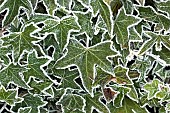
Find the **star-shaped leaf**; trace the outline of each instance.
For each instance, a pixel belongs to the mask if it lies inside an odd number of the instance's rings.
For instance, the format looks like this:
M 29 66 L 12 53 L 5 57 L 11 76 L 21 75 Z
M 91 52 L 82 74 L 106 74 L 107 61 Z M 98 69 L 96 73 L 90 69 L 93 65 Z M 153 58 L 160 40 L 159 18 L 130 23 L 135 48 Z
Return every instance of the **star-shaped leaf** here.
M 0 12 L 5 9 L 8 9 L 8 12 L 5 18 L 4 17 L 3 26 L 5 26 L 12 22 L 14 18 L 18 15 L 19 10 L 21 6 L 27 9 L 28 14 L 32 14 L 31 13 L 33 9 L 32 10 L 32 6 L 29 0 L 6 0 L 1 4 L 0 8 Z
M 12 45 L 14 50 L 14 57 L 15 59 L 13 60 L 17 61 L 19 57 L 22 53 L 25 50 L 29 51 L 35 47 L 35 45 L 31 42 L 41 40 L 37 38 L 32 36 L 31 35 L 32 32 L 38 28 L 35 25 L 31 24 L 30 24 L 26 26 L 25 27 L 21 32 L 14 32 L 9 34 L 9 36 L 6 36 L 1 39 L 5 42 L 3 44 L 4 46 L 8 45 Z
M 28 81 L 31 76 L 34 77 L 39 78 L 37 79 L 43 80 L 47 79 L 41 68 L 43 67 L 40 67 L 48 61 L 48 59 L 44 57 L 43 58 L 39 58 L 37 57 L 37 53 L 34 51 L 28 54 L 28 62 L 27 60 L 28 64 L 26 66 L 28 70 L 24 72 L 24 78 L 27 83 Z
M 13 105 L 18 102 L 22 101 L 22 98 L 19 98 L 17 95 L 17 90 L 6 90 L 2 85 L 0 88 L 0 100 L 1 102 L 5 102 L 10 105 L 12 106 Z
M 170 27 L 170 19 L 167 17 L 163 15 L 156 12 L 153 8 L 149 7 L 138 7 L 139 15 L 139 17 L 146 19 L 145 20 L 161 24 L 161 27 L 162 25 L 164 29 L 168 30 Z
M 55 37 L 56 35 L 57 40 L 59 43 L 60 51 L 62 51 L 67 42 L 67 38 L 69 35 L 70 30 L 79 30 L 79 27 L 75 19 L 75 17 L 66 17 L 61 20 L 60 21 L 49 19 L 45 21 L 45 27 L 43 27 L 43 30 L 42 28 L 41 33 L 46 33 L 44 32 L 50 33 L 54 33 Z
M 169 48 L 170 50 L 170 39 L 169 41 L 170 37 L 169 35 L 166 35 L 158 34 L 151 32 L 145 32 L 146 34 L 150 36 L 150 40 L 149 40 L 145 43 L 143 45 L 140 50 L 139 54 L 142 54 L 151 48 L 152 48 L 155 43 L 156 43 L 155 47 L 156 45 L 156 50 L 161 50 L 162 48 L 162 47 L 161 43 L 165 45 L 165 47 Z
M 112 34 L 112 17 L 110 7 L 107 5 L 106 4 L 104 1 L 105 0 L 95 0 L 91 1 L 91 7 L 92 5 L 94 15 L 96 15 L 99 10 L 100 14 L 104 21 L 107 27 L 109 34 Z
M 129 34 L 130 36 L 128 29 L 128 28 L 139 21 L 139 19 L 132 16 L 126 14 L 124 9 L 122 7 L 119 11 L 119 12 L 114 24 L 114 33 L 116 34 L 118 43 L 121 44 L 122 49 L 123 48 L 127 48 L 129 39 Z
M 13 63 L 10 63 L 7 67 L 3 68 L 0 72 L 0 81 L 2 85 L 7 86 L 8 83 L 12 82 L 24 88 L 28 88 L 28 87 L 23 79 L 20 74 L 21 72 L 26 70 L 26 69 L 18 65 L 14 65 Z
M 148 83 L 144 85 L 144 89 L 148 92 L 148 99 L 152 99 L 156 94 L 156 92 L 160 91 L 158 89 L 158 85 L 162 84 L 159 80 L 155 79 L 150 83 Z
M 87 90 L 91 92 L 92 86 L 92 82 L 94 79 L 94 73 L 93 69 L 96 64 L 101 67 L 105 70 L 112 72 L 111 70 L 112 70 L 111 64 L 109 62 L 106 58 L 108 57 L 106 56 L 112 56 L 117 54 L 116 52 L 111 49 L 111 43 L 110 41 L 106 41 L 98 44 L 94 46 L 89 47 L 85 47 L 76 40 L 72 39 L 71 38 L 70 42 L 67 47 L 68 51 L 67 55 L 60 60 L 56 63 L 56 67 L 65 67 L 73 64 L 77 65 L 80 70 L 82 76 L 82 80 Z
M 26 94 L 28 95 L 23 95 L 25 96 L 21 97 L 25 99 L 20 103 L 16 103 L 15 106 L 11 109 L 16 112 L 17 112 L 19 108 L 26 108 L 30 107 L 31 109 L 29 113 L 39 113 L 40 111 L 39 112 L 40 108 L 41 107 L 46 105 L 46 102 L 42 100 L 43 99 L 38 96 L 34 96 L 30 94 Z

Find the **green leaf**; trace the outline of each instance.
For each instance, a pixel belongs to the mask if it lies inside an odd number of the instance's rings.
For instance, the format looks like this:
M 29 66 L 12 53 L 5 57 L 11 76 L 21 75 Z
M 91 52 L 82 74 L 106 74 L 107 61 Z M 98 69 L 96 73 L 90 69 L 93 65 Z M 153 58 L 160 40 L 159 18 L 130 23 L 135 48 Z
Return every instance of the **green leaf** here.
M 3 64 L 7 64 L 6 65 L 10 63 L 10 60 L 8 56 L 7 55 L 7 54 L 11 54 L 12 52 L 12 47 L 10 46 L 6 46 L 8 47 L 0 47 L 0 60 L 1 60 L 5 63 Z
M 59 102 L 60 105 L 61 103 L 64 109 L 64 111 L 67 110 L 73 111 L 76 110 L 83 110 L 83 107 L 85 103 L 84 102 L 83 98 L 80 96 L 76 94 L 65 94 L 61 100 Z
M 86 13 L 82 14 L 84 13 L 75 13 L 75 14 L 78 18 L 79 25 L 81 26 L 80 33 L 84 32 L 87 33 L 88 36 L 92 38 L 94 33 L 94 30 L 92 24 L 91 17 L 91 13 L 90 12 Z
M 44 33 L 54 33 L 54 36 L 55 34 L 57 40 L 59 43 L 60 51 L 62 51 L 67 42 L 67 40 L 70 34 L 69 34 L 71 30 L 79 30 L 79 27 L 74 17 L 66 17 L 61 20 L 60 21 L 49 19 L 45 21 L 45 25 L 41 31 L 39 32 Z
M 56 10 L 57 5 L 55 4 L 55 0 L 43 0 L 47 8 L 48 13 L 51 15 L 53 15 L 55 8 Z
M 116 80 L 118 84 L 130 84 L 128 85 L 132 84 L 132 82 L 129 77 L 128 74 L 128 69 L 124 67 L 120 66 L 118 66 L 114 68 L 114 73 L 116 77 Z
M 41 107 L 46 105 L 46 102 L 42 100 L 43 99 L 38 96 L 34 96 L 29 94 L 25 95 L 21 98 L 25 98 L 24 99 L 21 103 L 16 103 L 15 106 L 13 106 L 12 110 L 17 112 L 18 110 L 18 108 L 26 108 L 31 107 L 31 109 L 29 113 L 38 113 L 40 108 Z
M 167 101 L 170 100 L 169 89 L 169 87 L 168 87 L 164 85 L 165 86 L 158 86 L 160 87 L 158 92 L 156 93 L 155 97 L 159 99 L 161 99 L 162 103 L 163 101 Z
M 24 72 L 24 78 L 27 83 L 30 77 L 32 77 L 39 78 L 37 79 L 43 80 L 47 79 L 46 75 L 44 74 L 42 70 L 42 66 L 48 61 L 48 59 L 44 57 L 40 58 L 37 57 L 37 53 L 34 51 L 28 54 L 28 62 L 27 60 L 28 64 L 25 66 L 27 67 L 27 71 Z
M 143 108 L 139 105 L 140 104 L 133 101 L 127 97 L 125 97 L 122 104 L 122 107 L 118 108 L 113 107 L 112 105 L 109 107 L 111 112 L 114 113 L 134 113 L 132 112 L 141 113 L 148 113 L 146 109 Z
M 57 0 L 57 3 L 61 6 L 67 9 L 70 9 L 71 3 L 72 5 L 72 0 Z
M 18 112 L 21 113 L 30 113 L 31 109 L 32 108 L 20 108 Z
M 108 113 L 108 109 L 106 105 L 103 104 L 100 100 L 100 98 L 102 94 L 98 92 L 96 93 L 95 93 L 94 97 L 90 97 L 92 96 L 88 94 L 87 95 L 83 95 L 84 99 L 86 100 L 85 103 L 85 109 L 86 113 L 91 113 L 91 111 L 92 107 L 93 107 L 101 112 L 106 113 Z
M 52 70 L 55 77 L 59 77 L 57 78 L 61 79 L 61 85 L 59 87 L 64 89 L 69 88 L 76 89 L 80 89 L 76 82 L 75 83 L 75 79 L 79 76 L 78 70 L 72 70 L 72 71 L 68 69 L 57 69 L 53 68 Z
M 155 47 L 156 45 L 156 50 L 161 50 L 162 48 L 161 44 L 162 42 L 165 46 L 166 47 L 170 49 L 170 40 L 168 39 L 170 39 L 169 35 L 164 35 L 158 34 L 151 32 L 144 32 L 152 38 L 145 43 L 143 45 L 140 50 L 139 54 L 141 54 L 145 53 L 148 49 L 152 48 L 155 43 L 156 43 Z
M 149 7 L 137 7 L 137 8 L 139 12 L 139 17 L 140 17 L 148 21 L 149 21 L 161 24 L 165 30 L 168 30 L 170 27 L 169 28 L 170 24 L 170 19 L 167 17 L 163 15 L 156 12 L 153 8 Z
M 33 80 L 31 79 L 28 85 L 32 88 L 30 91 L 31 93 L 36 94 L 40 94 L 42 93 L 45 95 L 47 94 L 45 94 L 44 93 L 44 91 L 49 89 L 53 83 L 49 80 L 43 81 L 36 81 L 34 78 Z
M 28 88 L 28 87 L 25 82 L 21 76 L 20 72 L 21 74 L 21 72 L 27 70 L 19 65 L 15 65 L 12 63 L 10 63 L 7 67 L 3 68 L 0 72 L 0 81 L 2 85 L 6 86 L 10 83 L 12 83 L 10 82 L 17 84 L 15 85 L 19 85 L 19 86 L 24 88 Z
M 25 50 L 29 51 L 33 49 L 34 49 L 35 45 L 33 44 L 33 40 L 34 42 L 39 40 L 41 40 L 37 38 L 32 36 L 31 33 L 37 29 L 37 27 L 35 25 L 31 24 L 27 25 L 26 25 L 24 29 L 20 32 L 14 32 L 9 34 L 9 36 L 6 36 L 1 39 L 5 42 L 3 44 L 4 46 L 8 45 L 12 45 L 13 47 L 14 53 L 14 57 L 15 59 L 13 60 L 17 61 L 19 57 L 23 52 Z
M 23 101 L 22 100 L 22 98 L 18 97 L 17 94 L 17 90 L 15 89 L 16 90 L 11 89 L 13 90 L 6 90 L 4 86 L 1 86 L 0 89 L 0 100 L 1 102 L 5 102 L 10 105 L 13 106 L 15 103 Z
M 91 1 L 91 7 L 92 5 L 94 15 L 96 15 L 99 10 L 100 14 L 104 21 L 107 27 L 109 34 L 112 34 L 112 17 L 110 7 L 107 5 L 106 4 L 103 0 L 95 0 Z
M 155 79 L 151 82 L 150 83 L 146 83 L 144 86 L 144 88 L 148 93 L 148 98 L 147 96 L 148 100 L 149 100 L 153 98 L 156 94 L 158 91 L 158 85 L 162 84 L 159 80 Z
M 164 46 L 163 46 L 161 51 L 157 51 L 154 49 L 153 48 L 153 53 L 154 55 L 158 55 L 161 60 L 162 58 L 163 62 L 164 60 L 166 65 L 170 64 L 170 50 L 168 49 Z M 165 73 L 164 72 L 164 74 L 165 74 Z
M 132 16 L 125 14 L 125 12 L 124 8 L 121 8 L 119 11 L 119 12 L 114 24 L 114 33 L 115 33 L 117 37 L 116 37 L 118 42 L 121 46 L 123 48 L 127 48 L 128 46 L 129 37 L 129 33 L 128 28 L 132 26 L 134 24 L 140 21 L 138 20 L 140 19 L 133 17 L 135 16 Z
M 94 79 L 94 73 L 93 69 L 96 64 L 101 67 L 105 70 L 112 72 L 111 70 L 112 70 L 111 64 L 109 62 L 106 58 L 109 56 L 112 56 L 117 54 L 112 48 L 111 50 L 111 45 L 112 45 L 110 41 L 106 41 L 98 44 L 94 46 L 89 47 L 85 47 L 79 42 L 75 40 L 71 39 L 70 42 L 67 47 L 68 51 L 68 52 L 65 57 L 64 57 L 60 60 L 57 62 L 55 67 L 64 67 L 75 64 L 76 65 L 77 65 L 80 71 L 82 76 L 82 80 L 87 90 L 91 92 L 92 88 L 92 82 Z
M 32 13 L 33 9 L 32 10 L 32 5 L 29 0 L 23 0 L 25 1 L 21 0 L 6 0 L 1 4 L 0 8 L 0 12 L 5 9 L 8 9 L 8 12 L 6 16 L 3 21 L 3 26 L 5 26 L 11 23 L 18 14 L 19 10 L 21 6 L 27 9 L 27 14 L 31 15 L 30 14 Z
M 166 108 L 166 111 L 170 111 L 170 103 L 167 103 L 166 106 L 165 110 Z
M 164 11 L 168 13 L 169 15 L 170 13 L 170 1 L 166 0 L 168 1 L 156 2 L 156 4 L 157 8 L 161 10 L 162 11 Z

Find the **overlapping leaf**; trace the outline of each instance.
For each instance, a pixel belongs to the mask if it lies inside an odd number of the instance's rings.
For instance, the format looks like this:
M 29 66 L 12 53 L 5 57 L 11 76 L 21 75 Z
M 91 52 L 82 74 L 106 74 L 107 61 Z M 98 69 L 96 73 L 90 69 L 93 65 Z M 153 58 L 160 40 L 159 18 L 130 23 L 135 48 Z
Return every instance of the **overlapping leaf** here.
M 43 30 L 42 28 L 41 33 L 54 33 L 55 37 L 56 35 L 57 40 L 59 43 L 60 51 L 62 51 L 67 42 L 68 37 L 69 35 L 69 31 L 72 30 L 79 30 L 79 27 L 74 17 L 67 17 L 63 18 L 63 19 L 59 21 L 50 19 L 45 21 L 45 27 L 43 27 Z
M 91 2 L 91 7 L 92 5 L 94 15 L 97 15 L 95 14 L 99 11 L 101 15 L 101 16 L 103 19 L 106 25 L 110 35 L 112 31 L 112 17 L 111 12 L 108 6 L 108 4 L 107 6 L 103 0 L 94 0 L 92 1 Z
M 25 50 L 29 51 L 33 49 L 34 49 L 35 45 L 32 43 L 39 40 L 41 40 L 35 37 L 31 36 L 31 33 L 37 29 L 37 27 L 35 25 L 31 24 L 30 24 L 26 26 L 25 27 L 21 32 L 14 32 L 9 34 L 9 37 L 8 35 L 2 38 L 2 39 L 4 42 L 3 44 L 4 46 L 11 45 L 13 46 L 14 53 L 14 57 L 15 59 L 13 60 L 17 61 L 20 56 L 23 52 Z
M 22 100 L 22 98 L 19 98 L 17 95 L 17 90 L 6 90 L 2 85 L 0 88 L 0 100 L 1 102 L 5 102 L 10 105 L 14 105 L 15 103 L 23 101 Z
M 122 48 L 126 48 L 128 47 L 129 35 L 128 27 L 131 26 L 139 21 L 140 20 L 132 16 L 128 15 L 126 15 L 124 10 L 122 7 L 119 11 L 119 13 L 114 23 L 114 33 L 116 34 L 118 43 L 122 45 L 121 46 Z
M 110 71 L 112 70 L 112 68 L 109 62 L 106 58 L 108 56 L 112 56 L 117 54 L 116 52 L 111 49 L 110 50 L 111 42 L 109 41 L 103 42 L 91 47 L 85 47 L 77 41 L 72 39 L 68 45 L 67 48 L 68 48 L 68 52 L 67 55 L 60 60 L 56 63 L 56 67 L 65 67 L 74 64 L 76 64 L 80 70 L 82 76 L 82 80 L 86 88 L 90 93 L 92 88 L 92 83 L 94 79 L 94 73 L 93 69 L 96 64 L 103 68 L 104 69 Z
M 10 24 L 12 20 L 13 22 L 13 20 L 18 14 L 20 7 L 22 7 L 26 8 L 29 15 L 31 14 L 33 9 L 32 10 L 32 5 L 29 0 L 23 0 L 25 1 L 21 0 L 5 0 L 3 4 L 2 2 L 0 9 L 0 12 L 5 9 L 8 9 L 8 13 L 5 19 L 4 18 L 3 26 L 5 26 L 9 24 L 9 22 Z
M 7 67 L 3 68 L 4 69 L 0 71 L 0 81 L 3 86 L 7 86 L 10 82 L 11 84 L 11 82 L 16 84 L 20 86 L 20 87 L 27 88 L 25 89 L 29 88 L 26 84 L 21 75 L 21 72 L 27 70 L 19 65 L 15 65 L 12 63 L 10 63 Z

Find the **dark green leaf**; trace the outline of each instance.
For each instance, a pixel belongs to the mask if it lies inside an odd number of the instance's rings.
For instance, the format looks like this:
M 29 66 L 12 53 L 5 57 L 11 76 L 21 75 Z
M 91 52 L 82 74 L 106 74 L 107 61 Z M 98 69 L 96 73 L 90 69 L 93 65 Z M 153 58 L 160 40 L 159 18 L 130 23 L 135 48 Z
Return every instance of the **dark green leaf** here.
M 98 44 L 94 46 L 89 47 L 85 47 L 79 42 L 75 40 L 70 40 L 70 42 L 67 47 L 68 51 L 67 55 L 60 60 L 56 63 L 56 67 L 65 67 L 70 65 L 75 64 L 79 67 L 82 77 L 82 80 L 87 90 L 91 92 L 92 86 L 92 82 L 94 79 L 94 73 L 93 69 L 95 65 L 96 64 L 103 68 L 105 70 L 107 70 L 111 72 L 112 68 L 109 62 L 106 58 L 108 57 L 106 56 L 112 56 L 118 54 L 109 47 L 111 47 L 111 43 L 110 41 L 106 41 Z

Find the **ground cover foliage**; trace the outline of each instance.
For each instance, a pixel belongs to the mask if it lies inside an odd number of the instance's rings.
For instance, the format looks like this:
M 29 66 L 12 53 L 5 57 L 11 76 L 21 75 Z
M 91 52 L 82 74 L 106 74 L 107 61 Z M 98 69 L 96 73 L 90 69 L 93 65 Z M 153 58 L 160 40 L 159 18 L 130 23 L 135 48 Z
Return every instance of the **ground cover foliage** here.
M 170 16 L 170 0 L 93 0 L 0 0 L 0 7 L 2 26 L 1 30 L 0 45 L 0 112 L 21 113 L 101 113 L 106 113 L 165 113 L 170 111 L 170 93 L 169 89 L 170 77 Z

